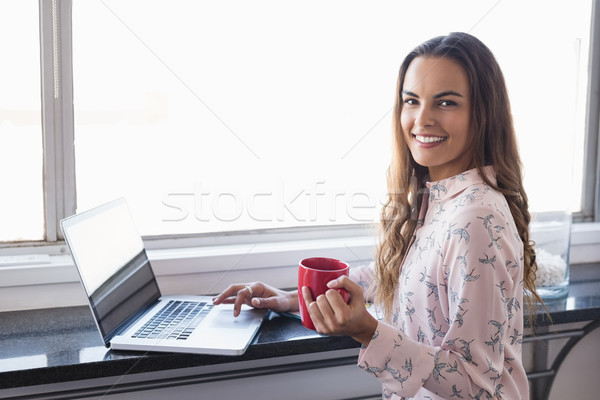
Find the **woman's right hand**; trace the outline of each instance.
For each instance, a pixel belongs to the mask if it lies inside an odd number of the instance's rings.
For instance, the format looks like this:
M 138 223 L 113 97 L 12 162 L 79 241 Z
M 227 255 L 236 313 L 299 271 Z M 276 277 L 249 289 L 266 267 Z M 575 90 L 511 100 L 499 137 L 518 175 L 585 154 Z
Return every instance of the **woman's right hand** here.
M 286 312 L 297 311 L 299 307 L 298 302 L 298 295 L 297 291 L 291 291 L 289 292 L 281 290 L 260 282 L 254 282 L 246 284 L 232 284 L 221 293 L 213 299 L 213 304 L 217 305 L 222 304 L 234 304 L 234 316 L 238 317 L 243 303 L 256 308 L 261 308 L 270 309 L 276 312 Z

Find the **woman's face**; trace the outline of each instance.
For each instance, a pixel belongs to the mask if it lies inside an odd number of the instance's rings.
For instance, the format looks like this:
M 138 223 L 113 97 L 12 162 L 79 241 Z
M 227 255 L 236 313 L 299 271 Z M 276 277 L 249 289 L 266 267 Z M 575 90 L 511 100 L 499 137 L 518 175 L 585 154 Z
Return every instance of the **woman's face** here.
M 403 84 L 402 95 L 401 125 L 412 156 L 417 163 L 428 168 L 431 181 L 435 181 L 454 176 L 473 167 L 473 147 L 474 131 L 471 115 L 470 85 L 465 70 L 458 64 L 448 58 L 426 57 L 415 57 L 408 67 Z

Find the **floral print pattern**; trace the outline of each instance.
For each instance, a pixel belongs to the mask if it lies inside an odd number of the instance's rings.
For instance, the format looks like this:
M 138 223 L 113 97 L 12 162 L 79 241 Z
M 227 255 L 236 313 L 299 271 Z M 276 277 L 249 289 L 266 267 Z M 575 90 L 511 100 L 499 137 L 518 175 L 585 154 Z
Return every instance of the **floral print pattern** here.
M 378 378 L 382 383 L 384 399 L 528 399 L 528 384 L 521 360 L 521 346 L 523 335 L 523 246 L 504 196 L 485 184 L 481 176 L 474 169 L 444 180 L 428 183 L 414 237 L 401 271 L 392 315 L 389 321 L 381 321 L 368 347 L 361 349 L 358 362 L 359 367 Z M 372 266 L 352 272 L 352 277 L 364 285 L 372 278 Z M 488 166 L 483 170 L 491 182 L 495 181 L 494 168 Z

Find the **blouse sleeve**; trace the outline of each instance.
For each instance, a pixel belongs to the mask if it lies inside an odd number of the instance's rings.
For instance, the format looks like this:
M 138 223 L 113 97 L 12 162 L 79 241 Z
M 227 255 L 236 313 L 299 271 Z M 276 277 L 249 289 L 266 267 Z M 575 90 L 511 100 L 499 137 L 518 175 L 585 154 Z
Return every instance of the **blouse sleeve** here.
M 365 301 L 372 301 L 374 296 L 372 283 L 374 278 L 374 262 L 372 262 L 367 265 L 360 266 L 351 269 L 349 278 L 354 282 L 358 284 L 363 290 L 365 298 Z
M 379 378 L 390 396 L 395 395 L 412 397 L 422 387 L 444 398 L 489 398 L 502 396 L 503 392 L 522 393 L 522 388 L 513 388 L 518 384 L 511 379 L 511 361 L 520 356 L 520 338 L 522 334 L 522 313 L 520 307 L 523 292 L 522 279 L 522 245 L 507 207 L 499 209 L 495 204 L 470 208 L 468 213 L 457 214 L 453 220 L 457 227 L 466 227 L 463 235 L 450 235 L 444 243 L 443 265 L 438 271 L 439 308 L 443 310 L 445 322 L 436 321 L 433 335 L 442 339 L 439 346 L 431 346 L 408 337 L 399 328 L 381 323 L 368 347 L 362 349 L 359 358 L 359 366 Z

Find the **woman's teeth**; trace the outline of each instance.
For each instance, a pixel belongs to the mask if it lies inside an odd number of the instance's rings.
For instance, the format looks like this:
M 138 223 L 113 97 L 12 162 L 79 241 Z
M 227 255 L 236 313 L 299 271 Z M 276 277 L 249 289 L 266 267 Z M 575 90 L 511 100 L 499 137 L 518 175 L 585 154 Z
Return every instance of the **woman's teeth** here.
M 416 140 L 422 143 L 429 143 L 440 142 L 447 139 L 445 138 L 447 137 L 443 137 L 427 136 L 415 135 Z

